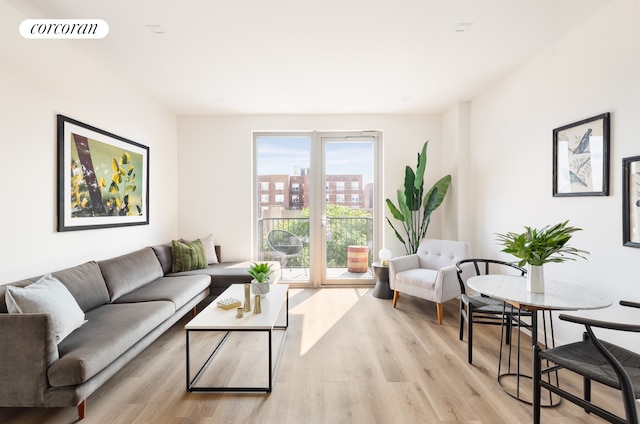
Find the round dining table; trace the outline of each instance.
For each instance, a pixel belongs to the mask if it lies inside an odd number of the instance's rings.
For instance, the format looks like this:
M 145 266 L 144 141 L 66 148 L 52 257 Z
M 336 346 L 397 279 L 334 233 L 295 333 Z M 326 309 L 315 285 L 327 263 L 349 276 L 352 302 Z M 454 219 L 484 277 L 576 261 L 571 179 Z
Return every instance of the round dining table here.
M 473 290 L 486 296 L 503 301 L 507 304 L 519 309 L 531 312 L 531 323 L 530 328 L 531 332 L 532 346 L 538 345 L 538 312 L 553 311 L 567 311 L 590 310 L 606 308 L 612 305 L 612 300 L 607 296 L 579 285 L 556 280 L 544 279 L 544 293 L 534 293 L 528 290 L 526 276 L 490 274 L 471 277 L 467 281 L 467 286 Z M 519 388 L 517 396 L 507 391 L 511 396 L 528 403 L 532 403 L 520 397 Z M 500 371 L 497 379 L 500 385 Z M 520 374 L 518 370 L 518 388 Z M 552 401 L 548 406 L 554 406 Z

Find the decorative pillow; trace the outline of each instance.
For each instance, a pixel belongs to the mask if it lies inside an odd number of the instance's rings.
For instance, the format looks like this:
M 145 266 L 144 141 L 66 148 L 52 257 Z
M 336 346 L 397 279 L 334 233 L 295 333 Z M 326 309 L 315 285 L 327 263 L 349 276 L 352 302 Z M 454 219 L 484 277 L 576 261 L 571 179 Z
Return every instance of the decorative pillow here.
M 176 240 L 172 240 L 172 251 L 173 261 L 172 272 L 180 272 L 206 268 L 208 266 L 203 244 L 199 238 L 190 243 L 186 243 Z
M 215 246 L 212 233 L 205 237 L 200 239 L 203 245 L 206 258 L 207 264 L 214 264 L 219 263 L 215 249 Z M 190 244 L 193 243 L 182 238 L 179 241 L 186 244 Z
M 219 263 L 215 250 L 215 246 L 213 236 L 214 235 L 210 234 L 205 237 L 201 239 L 204 249 L 208 264 L 214 264 Z
M 24 287 L 7 286 L 5 301 L 9 313 L 41 313 L 50 315 L 57 341 L 59 343 L 72 332 L 86 322 L 84 313 L 68 289 L 57 279 L 47 274 L 34 283 Z

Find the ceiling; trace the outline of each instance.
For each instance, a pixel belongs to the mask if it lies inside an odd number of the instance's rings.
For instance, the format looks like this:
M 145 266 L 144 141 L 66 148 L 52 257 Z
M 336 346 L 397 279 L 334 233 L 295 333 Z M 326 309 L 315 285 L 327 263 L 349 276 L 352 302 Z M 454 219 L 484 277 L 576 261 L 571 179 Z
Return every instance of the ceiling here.
M 105 39 L 68 41 L 150 94 L 177 114 L 260 114 L 439 113 L 456 102 L 469 100 L 591 16 L 611 0 L 225 0 L 135 0 L 5 0 L 30 18 L 103 19 L 109 24 L 110 32 Z M 472 23 L 466 32 L 455 31 L 460 23 Z M 160 25 L 164 33 L 156 34 L 147 25 Z

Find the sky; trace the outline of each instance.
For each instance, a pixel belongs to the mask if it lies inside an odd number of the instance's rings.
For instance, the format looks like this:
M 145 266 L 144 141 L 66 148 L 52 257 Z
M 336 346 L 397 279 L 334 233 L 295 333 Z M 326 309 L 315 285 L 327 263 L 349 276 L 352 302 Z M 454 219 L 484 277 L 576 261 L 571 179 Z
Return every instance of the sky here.
M 310 149 L 311 138 L 307 136 L 289 137 L 258 137 L 257 155 L 258 159 L 258 175 L 283 174 L 293 175 L 294 169 L 311 168 Z M 339 174 L 350 174 L 363 175 L 363 184 L 373 181 L 373 142 L 332 142 L 326 144 L 326 174 L 332 175 Z

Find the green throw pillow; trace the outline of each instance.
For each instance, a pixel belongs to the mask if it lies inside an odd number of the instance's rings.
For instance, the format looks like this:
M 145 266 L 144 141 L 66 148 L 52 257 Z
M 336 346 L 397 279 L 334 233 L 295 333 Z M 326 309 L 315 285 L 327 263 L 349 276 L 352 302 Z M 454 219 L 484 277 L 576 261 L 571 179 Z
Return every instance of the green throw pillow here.
M 176 240 L 172 240 L 172 253 L 173 259 L 172 272 L 180 272 L 206 268 L 208 265 L 203 244 L 199 238 L 188 244 Z

